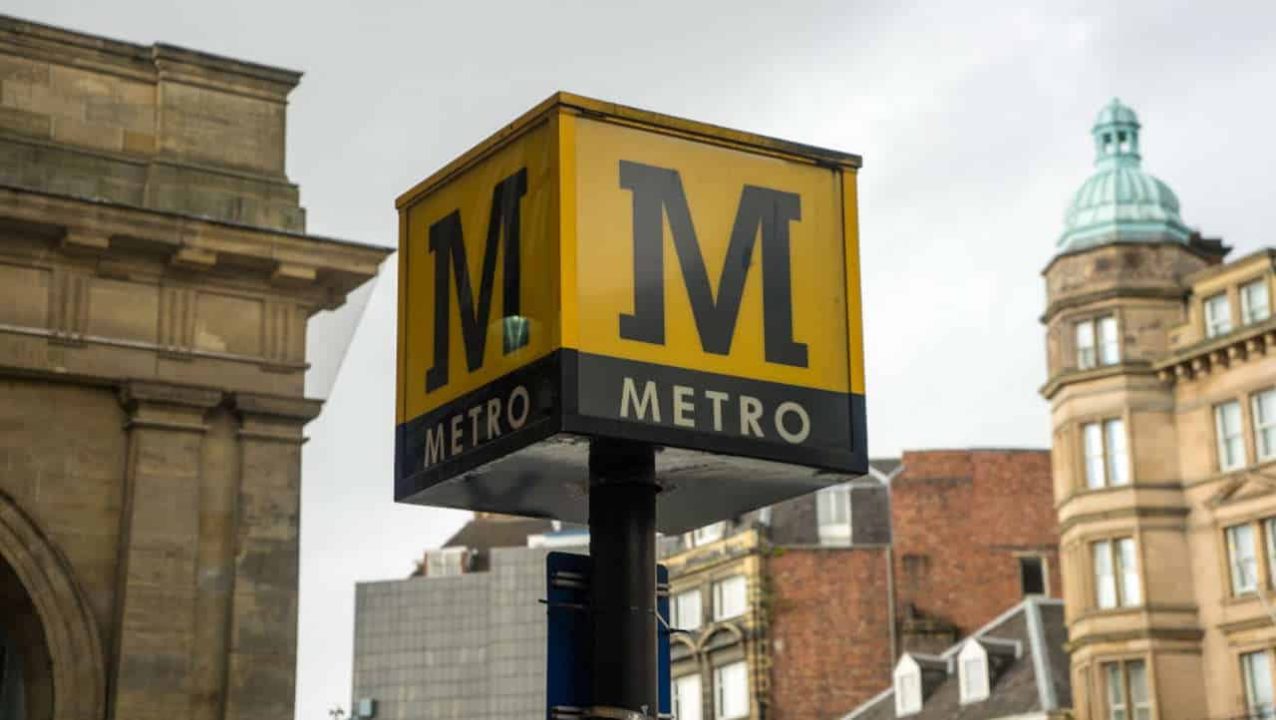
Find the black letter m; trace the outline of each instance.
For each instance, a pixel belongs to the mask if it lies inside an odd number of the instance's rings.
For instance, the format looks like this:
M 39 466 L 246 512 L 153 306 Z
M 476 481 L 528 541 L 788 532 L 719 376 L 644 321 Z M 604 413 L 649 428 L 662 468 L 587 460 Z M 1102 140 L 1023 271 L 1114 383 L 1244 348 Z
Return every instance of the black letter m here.
M 653 344 L 665 343 L 664 220 L 667 215 L 674 245 L 704 352 L 728 355 L 757 238 L 761 234 L 764 351 L 767 362 L 799 367 L 808 367 L 807 345 L 793 340 L 789 223 L 801 218 L 800 195 L 749 185 L 743 187 L 715 299 L 678 171 L 622 160 L 619 165 L 620 187 L 632 191 L 633 217 L 634 313 L 620 315 L 620 337 Z
M 435 259 L 434 335 L 434 363 L 426 374 L 426 391 L 430 392 L 447 384 L 449 375 L 451 277 L 455 276 L 459 312 L 468 368 L 472 372 L 483 365 L 500 238 L 504 235 L 503 297 L 505 318 L 519 317 L 520 279 L 520 201 L 527 191 L 526 168 L 498 182 L 493 191 L 478 297 L 476 306 L 465 250 L 460 213 L 456 210 L 429 227 L 429 248 Z M 504 347 L 507 354 L 527 344 L 530 335 L 518 325 L 506 322 L 504 326 Z

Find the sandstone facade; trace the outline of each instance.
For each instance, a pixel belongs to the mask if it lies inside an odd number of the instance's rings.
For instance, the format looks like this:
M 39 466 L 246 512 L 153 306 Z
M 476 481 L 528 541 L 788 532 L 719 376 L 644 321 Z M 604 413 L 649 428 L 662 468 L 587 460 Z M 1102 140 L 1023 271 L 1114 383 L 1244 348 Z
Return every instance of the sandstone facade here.
M 162 45 L 140 46 L 0 17 L 0 608 L 0 634 L 9 671 L 0 693 L 20 698 L 24 717 L 44 720 L 291 718 L 293 705 L 297 599 L 298 507 L 303 426 L 318 414 L 321 403 L 303 397 L 307 317 L 340 306 L 349 292 L 375 275 L 386 250 L 306 234 L 297 188 L 284 176 L 286 99 L 300 74 Z
M 1270 611 L 1276 543 L 1276 497 L 1270 485 L 1276 462 L 1270 405 L 1276 382 L 1276 318 L 1240 298 L 1242 289 L 1276 295 L 1276 252 L 1267 249 L 1225 264 L 1222 244 L 1194 237 L 1190 242 L 1112 243 L 1056 257 L 1045 270 L 1048 302 L 1045 317 L 1050 377 L 1042 392 L 1051 404 L 1055 498 L 1062 535 L 1061 548 L 1077 717 L 1108 718 L 1133 665 L 1143 676 L 1145 718 L 1265 717 L 1260 682 L 1272 687 L 1269 657 L 1276 642 Z M 1115 354 L 1106 361 L 1083 358 L 1077 346 L 1076 325 L 1114 317 L 1117 329 Z M 1230 326 L 1207 328 L 1205 303 L 1218 297 L 1229 310 Z M 1130 563 L 1118 556 L 1115 586 L 1102 551 L 1121 539 L 1129 541 Z M 1088 425 L 1115 429 L 1088 453 L 1085 434 Z M 1231 528 L 1249 527 L 1248 541 L 1232 543 Z M 1245 680 L 1246 667 L 1257 670 L 1250 684 Z M 1223 458 L 1229 439 L 1234 458 Z M 1236 411 L 1221 421 L 1225 407 Z

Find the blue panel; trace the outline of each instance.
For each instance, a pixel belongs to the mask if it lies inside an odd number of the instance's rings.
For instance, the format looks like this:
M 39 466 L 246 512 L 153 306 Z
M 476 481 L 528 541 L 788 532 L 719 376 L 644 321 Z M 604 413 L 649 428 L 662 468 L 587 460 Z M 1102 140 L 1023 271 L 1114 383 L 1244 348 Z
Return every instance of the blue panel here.
M 555 707 L 587 708 L 592 704 L 590 662 L 590 618 L 587 610 L 589 598 L 588 584 L 590 557 L 552 551 L 547 556 L 548 631 L 547 636 L 547 718 L 552 718 L 551 710 Z
M 590 661 L 591 629 L 588 611 L 589 594 L 588 581 L 591 568 L 591 557 L 557 552 L 550 552 L 547 557 L 547 718 L 553 720 L 552 709 L 556 707 L 586 708 L 592 705 L 592 665 Z M 668 626 L 670 600 L 666 592 L 657 596 L 657 611 L 661 620 L 657 623 L 658 643 L 657 651 L 659 692 L 658 699 L 659 712 L 667 715 L 672 713 L 670 632 Z M 657 565 L 657 585 L 664 587 L 668 586 L 668 570 L 664 565 Z

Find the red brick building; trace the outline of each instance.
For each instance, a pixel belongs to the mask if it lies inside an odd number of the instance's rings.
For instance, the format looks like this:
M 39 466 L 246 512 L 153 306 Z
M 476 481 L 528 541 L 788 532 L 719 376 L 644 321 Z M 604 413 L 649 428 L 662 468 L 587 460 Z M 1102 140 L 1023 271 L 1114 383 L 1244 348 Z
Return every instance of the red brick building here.
M 958 450 L 903 453 L 903 471 L 892 482 L 890 491 L 897 612 L 900 618 L 901 650 L 939 651 L 991 620 L 1027 593 L 1059 597 L 1058 528 L 1054 512 L 1049 451 Z M 1025 574 L 1034 574 L 1039 566 L 1042 586 L 1025 588 Z M 933 628 L 941 637 L 927 637 Z
M 682 718 L 714 718 L 724 702 L 735 708 L 729 716 L 757 720 L 827 720 L 843 716 L 890 684 L 894 662 L 903 651 L 936 652 L 973 632 L 1030 593 L 1059 597 L 1058 538 L 1048 450 L 942 450 L 906 452 L 899 461 L 874 461 L 871 475 L 743 517 L 733 528 L 707 528 L 688 535 L 666 561 L 674 571 L 673 594 L 700 612 L 690 623 L 675 610 L 675 626 L 696 626 L 674 646 L 675 696 L 681 687 Z M 722 618 L 714 605 L 733 578 L 746 578 L 748 609 L 736 617 Z M 748 668 L 748 715 L 740 714 L 729 693 L 739 691 L 740 673 L 723 671 L 743 664 Z M 757 541 L 735 539 L 743 532 L 755 533 Z M 731 689 L 717 688 L 719 682 L 733 682 Z

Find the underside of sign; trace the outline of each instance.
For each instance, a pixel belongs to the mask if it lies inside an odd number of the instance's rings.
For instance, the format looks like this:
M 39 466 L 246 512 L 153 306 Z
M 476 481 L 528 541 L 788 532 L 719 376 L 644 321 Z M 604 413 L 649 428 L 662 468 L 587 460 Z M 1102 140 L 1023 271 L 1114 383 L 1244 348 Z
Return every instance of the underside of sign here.
M 678 533 L 867 472 L 855 182 L 859 158 L 559 93 L 400 197 L 400 306 L 395 499 L 404 502 L 587 521 L 588 439 L 602 437 L 646 442 L 658 447 L 658 528 Z

